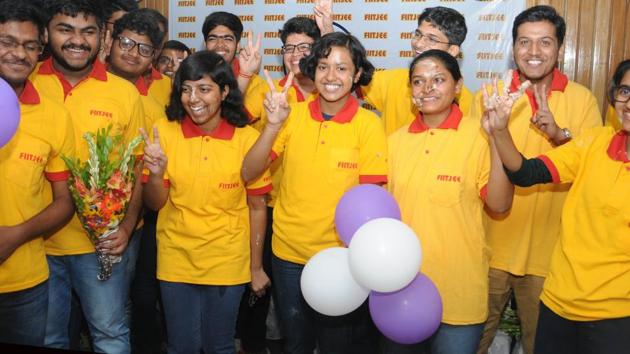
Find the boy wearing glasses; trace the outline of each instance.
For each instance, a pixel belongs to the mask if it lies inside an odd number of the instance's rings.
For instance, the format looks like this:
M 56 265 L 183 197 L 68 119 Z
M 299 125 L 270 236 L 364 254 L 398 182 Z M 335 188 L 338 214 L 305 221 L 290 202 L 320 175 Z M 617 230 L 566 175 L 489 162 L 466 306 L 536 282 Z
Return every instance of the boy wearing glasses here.
M 73 121 L 76 156 L 84 162 L 88 156 L 88 147 L 82 137 L 85 132 L 95 133 L 100 128 L 113 127 L 111 134 L 122 134 L 124 145 L 138 135 L 139 128 L 144 126 L 144 112 L 138 91 L 131 83 L 106 71 L 103 63 L 96 59 L 101 42 L 103 27 L 99 0 L 55 0 L 49 3 L 47 11 L 51 16 L 48 23 L 49 45 L 52 56 L 41 64 L 32 77 L 35 87 L 66 107 L 69 111 Z M 62 229 L 49 238 L 46 243 L 47 260 L 50 269 L 49 300 L 45 345 L 64 349 L 69 347 L 68 327 L 72 289 L 77 293 L 89 327 L 94 351 L 112 353 L 130 353 L 129 329 L 125 319 L 125 306 L 128 299 L 128 282 L 125 274 L 128 260 L 126 249 L 128 241 L 136 225 L 141 204 L 139 178 L 131 198 L 126 215 L 117 231 L 97 245 L 104 253 L 122 256 L 122 261 L 113 265 L 112 277 L 104 282 L 97 279 L 99 268 L 94 248 L 76 216 Z M 137 164 L 136 173 L 141 174 L 141 164 Z M 142 154 L 140 145 L 134 153 Z
M 67 223 L 72 216 L 74 208 L 67 185 L 68 173 L 67 168 L 60 156 L 74 156 L 74 136 L 69 114 L 63 106 L 46 97 L 31 84 L 28 77 L 35 67 L 42 50 L 42 41 L 45 30 L 44 20 L 36 9 L 25 2 L 0 2 L 0 75 L 13 89 L 19 98 L 21 115 L 18 130 L 9 142 L 0 149 L 0 342 L 43 347 L 46 327 L 46 316 L 48 305 L 48 284 L 49 272 L 44 249 L 44 236 Z M 48 191 L 52 190 L 52 201 Z
M 155 63 L 156 70 L 172 79 L 177 71 L 181 62 L 191 54 L 191 50 L 182 42 L 175 40 L 168 40 L 164 45 L 160 54 Z
M 412 122 L 418 113 L 411 99 L 411 89 L 409 85 L 408 68 L 399 68 L 375 72 L 373 79 L 369 85 L 361 87 L 360 93 L 365 100 L 381 112 L 381 118 L 387 136 L 401 127 Z M 412 35 L 411 46 L 415 57 L 428 49 L 437 49 L 445 51 L 455 57 L 460 54 L 461 46 L 465 39 L 467 31 L 464 15 L 453 9 L 439 6 L 425 9 L 418 17 L 418 26 Z M 462 112 L 466 115 L 470 112 L 472 105 L 472 94 L 464 85 L 456 99 Z

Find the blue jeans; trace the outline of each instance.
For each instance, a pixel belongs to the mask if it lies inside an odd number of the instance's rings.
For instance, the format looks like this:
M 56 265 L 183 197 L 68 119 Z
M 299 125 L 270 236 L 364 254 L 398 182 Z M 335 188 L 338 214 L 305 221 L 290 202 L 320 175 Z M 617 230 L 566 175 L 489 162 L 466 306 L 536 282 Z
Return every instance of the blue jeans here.
M 168 354 L 176 354 L 199 353 L 202 349 L 205 354 L 235 354 L 234 340 L 236 321 L 240 302 L 245 285 L 221 286 L 201 285 L 160 281 L 160 285 L 167 329 L 168 345 Z
M 9 343 L 22 345 L 39 346 L 43 346 L 46 326 L 46 317 L 48 305 L 48 282 L 45 281 L 35 286 L 24 290 L 0 294 L 0 343 Z
M 128 258 L 126 250 L 121 262 L 113 265 L 111 278 L 104 281 L 98 280 L 99 266 L 95 253 L 67 256 L 47 256 L 50 272 L 50 290 L 45 345 L 48 347 L 68 349 L 69 345 L 68 327 L 70 319 L 71 298 L 73 288 L 81 303 L 81 307 L 91 334 L 94 352 L 115 353 L 130 353 L 129 329 L 126 319 L 126 306 L 129 292 L 128 281 L 126 274 Z
M 398 344 L 388 339 L 383 337 L 382 344 L 382 353 L 385 354 L 449 354 L 476 354 L 479 343 L 484 327 L 484 323 L 469 325 L 451 325 L 442 323 L 434 335 L 424 341 L 417 344 L 409 345 Z
M 375 338 L 376 331 L 370 317 L 366 301 L 361 307 L 349 314 L 341 316 L 325 316 L 314 311 L 306 302 L 301 294 L 300 279 L 304 265 L 294 263 L 282 260 L 274 255 L 272 259 L 272 269 L 274 281 L 275 298 L 277 302 L 277 309 L 285 340 L 285 353 L 292 354 L 312 354 L 316 346 L 321 354 L 336 353 L 375 353 L 377 344 Z

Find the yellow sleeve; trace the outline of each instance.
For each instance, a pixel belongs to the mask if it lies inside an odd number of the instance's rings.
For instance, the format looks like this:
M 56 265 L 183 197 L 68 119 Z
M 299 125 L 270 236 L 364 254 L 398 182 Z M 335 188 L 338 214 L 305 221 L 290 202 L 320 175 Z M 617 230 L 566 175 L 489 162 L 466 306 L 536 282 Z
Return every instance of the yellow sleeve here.
M 272 147 L 272 158 L 274 159 L 281 155 L 284 151 L 287 142 L 290 137 L 290 132 L 294 123 L 292 122 L 296 120 L 296 118 L 292 118 L 297 114 L 295 107 L 291 107 L 293 108 L 282 128 L 278 134 L 276 138 Z
M 248 87 L 244 96 L 244 106 L 250 120 L 250 125 L 259 131 L 262 131 L 265 123 L 264 116 L 265 115 L 263 103 L 266 94 L 269 90 L 268 85 L 256 75 L 252 77 L 252 81 Z M 254 83 L 253 78 L 257 78 Z
M 146 119 L 145 113 L 143 107 L 139 94 L 132 101 L 132 105 L 130 108 L 130 115 L 128 123 L 126 128 L 123 134 L 123 140 L 125 144 L 129 144 L 134 138 L 140 135 L 140 128 L 147 130 L 145 125 Z M 134 149 L 133 154 L 136 155 L 142 155 L 143 151 L 143 144 L 141 143 Z
M 477 146 L 479 152 L 477 160 L 477 189 L 479 196 L 485 199 L 486 190 L 489 180 L 491 164 L 491 159 L 489 143 L 483 136 L 478 139 Z
M 272 188 L 272 182 L 271 175 L 269 169 L 265 169 L 265 171 L 256 179 L 248 183 L 246 187 L 248 195 L 260 195 L 268 193 Z M 243 159 L 247 152 L 254 144 L 259 137 L 259 133 L 252 128 L 250 133 L 248 131 L 244 140 L 244 150 Z
M 52 146 L 51 155 L 45 168 L 45 174 L 53 174 L 69 170 L 62 158 L 65 156 L 75 159 L 75 146 L 74 131 L 70 115 L 66 108 L 60 105 L 54 104 L 52 108 L 54 116 L 53 120 L 54 122 L 54 136 L 52 140 Z
M 377 71 L 373 74 L 372 79 L 368 85 L 359 87 L 361 94 L 365 100 L 379 111 L 382 112 L 386 103 L 387 97 L 388 86 L 391 82 L 393 74 L 395 73 L 393 69 Z
M 387 172 L 388 168 L 387 163 L 387 139 L 384 131 L 376 115 L 370 111 L 360 108 L 359 113 L 365 115 L 363 122 L 363 126 L 360 132 L 359 143 L 359 177 L 360 183 L 387 183 Z
M 593 128 L 586 131 L 581 135 L 562 145 L 547 152 L 539 157 L 544 163 L 552 176 L 553 183 L 570 183 L 574 181 L 576 177 L 584 154 L 602 128 Z
M 588 90 L 586 90 L 587 94 L 584 101 L 578 99 L 577 103 L 582 102 L 584 109 L 581 118 L 577 123 L 579 125 L 577 131 L 572 131 L 573 135 L 580 135 L 586 130 L 595 127 L 602 127 L 602 116 L 599 107 L 595 98 L 593 94 Z
M 472 93 L 466 86 L 462 86 L 462 88 L 457 98 L 458 105 L 464 116 L 473 116 L 473 98 L 474 98 Z

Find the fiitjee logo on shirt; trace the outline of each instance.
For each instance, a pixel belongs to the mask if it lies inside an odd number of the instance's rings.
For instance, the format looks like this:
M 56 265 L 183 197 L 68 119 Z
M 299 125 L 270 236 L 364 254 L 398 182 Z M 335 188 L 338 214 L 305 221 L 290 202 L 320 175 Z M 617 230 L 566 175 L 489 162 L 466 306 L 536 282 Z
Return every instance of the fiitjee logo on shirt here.
M 235 189 L 240 187 L 240 182 L 230 182 L 224 183 L 226 182 L 220 182 L 218 187 L 220 188 L 218 189 L 226 190 Z
M 452 175 L 440 174 L 441 175 L 437 175 L 437 180 L 443 182 L 457 182 L 457 183 L 461 182 L 461 176 Z
M 356 162 L 340 161 L 337 163 L 337 167 L 341 169 L 358 169 L 358 163 Z
M 24 152 L 20 152 L 18 156 L 19 159 L 27 161 L 34 162 L 40 164 L 44 162 L 45 161 L 44 157 L 36 154 Z
M 102 117 L 112 119 L 113 117 L 113 113 L 111 112 L 93 109 L 91 109 L 89 113 L 91 115 L 89 116 Z

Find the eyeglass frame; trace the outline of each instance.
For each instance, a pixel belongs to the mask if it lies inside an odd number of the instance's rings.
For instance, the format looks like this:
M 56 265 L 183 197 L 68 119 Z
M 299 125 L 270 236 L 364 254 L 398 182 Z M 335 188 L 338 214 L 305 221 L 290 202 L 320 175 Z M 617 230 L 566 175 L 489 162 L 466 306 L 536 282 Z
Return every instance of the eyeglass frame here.
M 618 92 L 621 89 L 628 89 L 626 90 L 630 91 L 630 86 L 626 85 L 620 85 L 615 87 L 614 87 L 612 99 L 613 104 L 614 103 L 628 103 L 629 100 L 630 102 L 630 96 L 629 94 L 625 100 L 617 100 Z
M 293 54 L 296 50 L 301 53 L 303 53 L 312 50 L 313 44 L 311 43 L 302 42 L 295 45 L 283 45 L 281 48 L 281 52 L 283 55 L 286 54 Z M 301 47 L 306 49 L 301 50 L 299 46 L 303 46 Z M 308 48 L 304 47 L 308 45 Z M 288 50 L 291 49 L 290 51 Z
M 160 55 L 156 60 L 156 63 L 159 64 L 168 66 L 172 64 L 173 65 L 175 65 L 175 61 L 176 61 L 180 64 L 186 59 L 182 59 L 178 58 L 174 59 L 170 57 L 164 55 Z M 159 62 L 163 59 L 168 59 L 168 63 L 164 64 Z
M 137 51 L 139 55 L 146 58 L 150 58 L 154 56 L 157 49 L 153 46 L 148 44 L 136 42 L 136 41 L 130 38 L 120 35 L 115 39 L 119 41 L 119 48 L 128 52 L 133 50 L 134 48 L 138 47 Z M 151 48 L 151 54 L 149 55 L 145 55 L 141 53 L 141 47 L 147 47 Z M 130 42 L 134 45 L 129 48 L 124 48 L 123 45 L 123 40 L 131 41 Z
M 424 38 L 430 43 L 428 44 L 435 44 L 454 45 L 454 43 L 441 41 L 435 38 L 435 36 L 428 34 L 424 34 L 420 31 L 417 29 L 411 33 L 413 39 L 415 39 L 421 41 L 423 37 Z
M 37 41 L 20 42 L 10 37 L 4 36 L 5 37 L 0 36 L 0 47 L 7 49 L 16 50 L 21 45 L 26 53 L 29 53 L 39 55 L 43 52 L 44 46 L 41 42 Z M 36 43 L 38 47 L 37 52 L 29 50 L 26 46 L 31 43 Z M 9 41 L 4 40 L 8 39 Z

